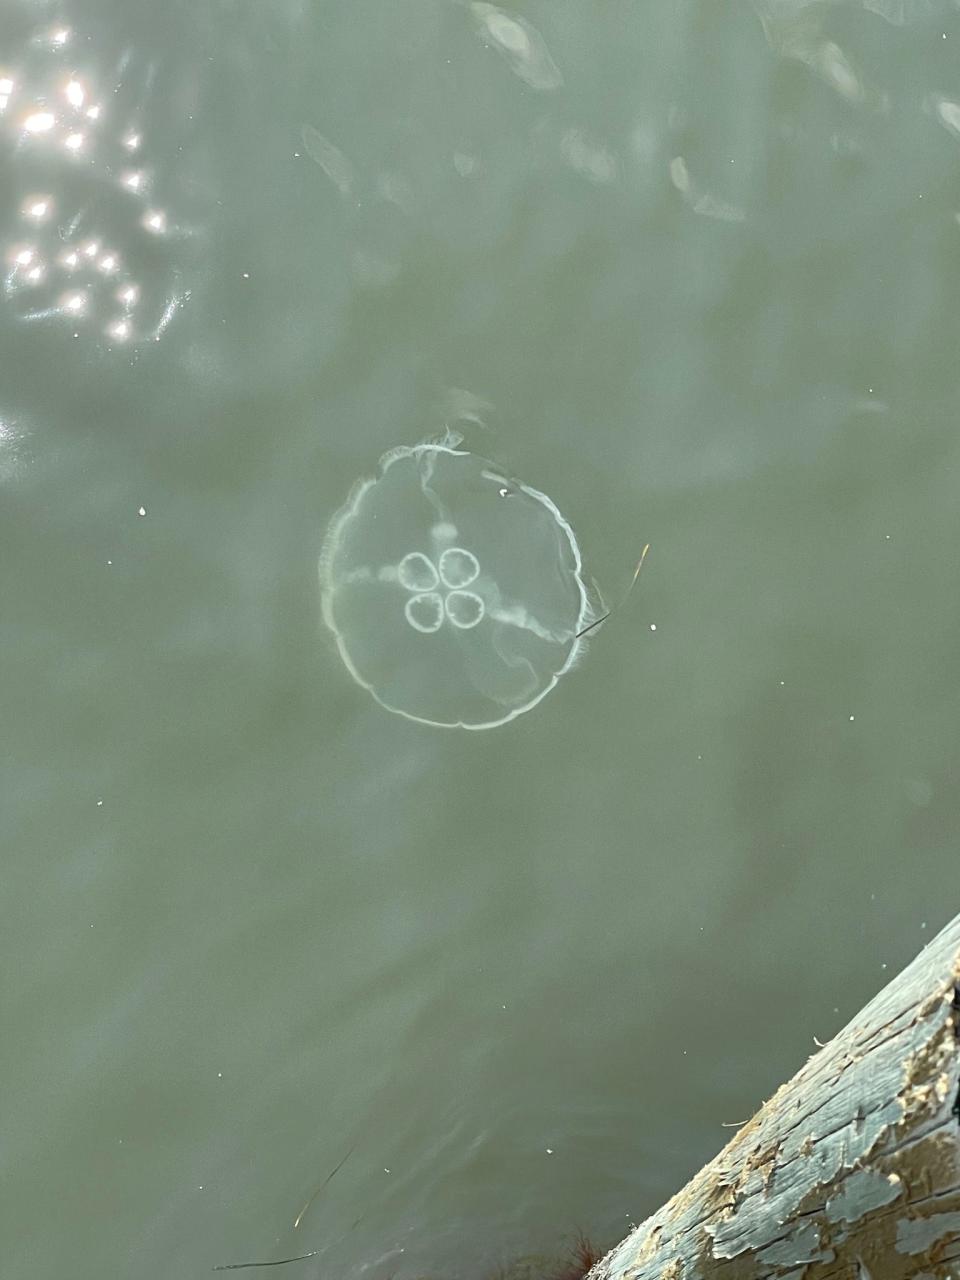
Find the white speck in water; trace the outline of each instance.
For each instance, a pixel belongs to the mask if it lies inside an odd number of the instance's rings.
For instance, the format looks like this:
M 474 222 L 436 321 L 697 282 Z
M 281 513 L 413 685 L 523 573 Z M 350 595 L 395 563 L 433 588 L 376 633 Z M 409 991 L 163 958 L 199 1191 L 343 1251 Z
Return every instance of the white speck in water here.
M 850 715 L 849 718 L 850 722 L 853 722 L 855 718 L 854 715 Z
M 97 807 L 102 807 L 104 802 L 103 802 L 102 798 L 96 801 Z
M 546 1153 L 551 1155 L 554 1154 L 554 1150 L 550 1148 L 546 1148 Z
M 138 510 L 138 514 L 141 518 L 146 515 L 146 510 L 144 506 L 140 506 Z
M 653 624 L 650 624 L 650 629 L 653 633 L 654 632 L 658 629 L 657 628 L 656 624 L 651 623 Z
M 388 1168 L 384 1167 L 384 1170 L 383 1170 L 385 1174 L 390 1174 L 391 1170 Z

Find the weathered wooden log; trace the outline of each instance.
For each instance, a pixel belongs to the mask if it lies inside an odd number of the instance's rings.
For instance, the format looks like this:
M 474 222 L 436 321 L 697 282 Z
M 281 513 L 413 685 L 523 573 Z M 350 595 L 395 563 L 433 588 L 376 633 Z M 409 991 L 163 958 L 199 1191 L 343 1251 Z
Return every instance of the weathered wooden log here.
M 959 915 L 827 1045 L 814 1054 L 690 1183 L 593 1268 L 591 1280 L 960 1280 L 960 919 Z

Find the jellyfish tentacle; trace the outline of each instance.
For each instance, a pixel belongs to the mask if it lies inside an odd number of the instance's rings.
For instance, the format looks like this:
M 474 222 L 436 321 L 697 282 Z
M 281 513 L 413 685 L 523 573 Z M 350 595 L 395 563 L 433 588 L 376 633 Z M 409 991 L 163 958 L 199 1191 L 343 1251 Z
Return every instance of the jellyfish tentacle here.
M 576 638 L 576 634 L 572 629 L 564 628 L 558 631 L 543 624 L 525 608 L 519 605 L 501 606 L 489 609 L 489 617 L 502 625 L 528 631 L 540 639 L 551 644 L 567 644 Z

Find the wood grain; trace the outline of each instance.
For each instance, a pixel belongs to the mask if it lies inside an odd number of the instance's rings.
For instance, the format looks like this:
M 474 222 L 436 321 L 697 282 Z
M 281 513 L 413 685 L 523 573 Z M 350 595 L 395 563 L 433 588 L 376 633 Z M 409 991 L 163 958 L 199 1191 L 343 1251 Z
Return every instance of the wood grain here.
M 692 1181 L 613 1250 L 589 1274 L 595 1280 L 960 1280 L 960 994 L 960 919 L 959 915 L 826 1046 L 813 1055 Z

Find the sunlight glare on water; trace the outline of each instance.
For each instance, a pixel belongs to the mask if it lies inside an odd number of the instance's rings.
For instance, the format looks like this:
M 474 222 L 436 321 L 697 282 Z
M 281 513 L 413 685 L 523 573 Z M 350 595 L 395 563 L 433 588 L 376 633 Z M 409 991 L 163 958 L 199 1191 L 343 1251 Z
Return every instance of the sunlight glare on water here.
M 512 16 L 496 6 L 475 0 L 470 6 L 482 36 L 489 41 L 502 55 L 515 74 L 533 88 L 539 90 L 554 90 L 562 86 L 563 78 L 542 37 L 532 25 L 520 18 Z
M 150 100 L 170 91 L 156 65 L 139 65 L 131 49 L 124 49 L 113 65 L 103 66 L 89 51 L 90 32 L 64 21 L 29 31 L 20 48 L 0 47 L 0 160 L 9 177 L 0 200 L 0 225 L 6 243 L 0 246 L 7 268 L 2 286 L 13 315 L 25 323 L 56 322 L 93 337 L 106 346 L 158 340 L 190 293 L 183 268 L 195 246 L 186 247 L 196 231 L 165 203 L 166 185 L 158 175 L 156 140 L 150 133 Z

